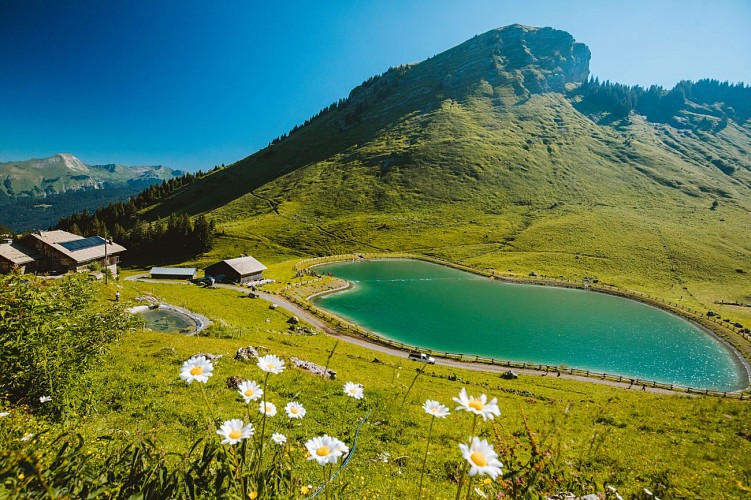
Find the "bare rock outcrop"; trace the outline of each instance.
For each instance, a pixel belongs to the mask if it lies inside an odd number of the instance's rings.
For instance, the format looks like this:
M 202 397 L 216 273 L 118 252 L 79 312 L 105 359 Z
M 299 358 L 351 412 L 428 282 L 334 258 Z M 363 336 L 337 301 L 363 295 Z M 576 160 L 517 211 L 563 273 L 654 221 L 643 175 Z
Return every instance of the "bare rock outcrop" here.
M 237 350 L 235 357 L 236 360 L 241 360 L 246 361 L 256 359 L 259 357 L 259 353 L 255 348 L 251 346 L 242 347 Z
M 336 372 L 323 366 L 307 361 L 295 357 L 291 357 L 290 360 L 294 366 L 298 368 L 309 372 L 313 374 L 318 376 L 322 376 L 326 379 L 332 380 L 336 379 Z M 325 370 L 325 376 L 323 375 Z

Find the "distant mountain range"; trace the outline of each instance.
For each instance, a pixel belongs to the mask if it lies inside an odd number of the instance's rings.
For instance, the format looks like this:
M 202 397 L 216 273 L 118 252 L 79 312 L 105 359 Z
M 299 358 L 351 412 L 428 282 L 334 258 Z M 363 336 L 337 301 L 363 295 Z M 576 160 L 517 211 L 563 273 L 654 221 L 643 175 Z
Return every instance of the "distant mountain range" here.
M 0 163 L 0 223 L 18 231 L 34 228 L 47 228 L 64 216 L 87 209 L 91 210 L 113 202 L 126 200 L 149 186 L 180 175 L 185 172 L 162 166 L 138 166 L 132 167 L 114 164 L 100 165 L 87 165 L 71 154 L 57 154 L 48 158 Z

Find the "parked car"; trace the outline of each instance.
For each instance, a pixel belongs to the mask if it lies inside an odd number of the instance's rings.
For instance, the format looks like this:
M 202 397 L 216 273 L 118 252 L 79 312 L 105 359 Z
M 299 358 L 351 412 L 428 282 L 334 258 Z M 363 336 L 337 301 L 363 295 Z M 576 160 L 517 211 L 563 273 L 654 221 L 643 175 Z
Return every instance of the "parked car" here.
M 408 358 L 409 359 L 414 361 L 418 361 L 430 364 L 435 364 L 435 360 L 433 357 L 429 356 L 425 353 L 409 353 Z

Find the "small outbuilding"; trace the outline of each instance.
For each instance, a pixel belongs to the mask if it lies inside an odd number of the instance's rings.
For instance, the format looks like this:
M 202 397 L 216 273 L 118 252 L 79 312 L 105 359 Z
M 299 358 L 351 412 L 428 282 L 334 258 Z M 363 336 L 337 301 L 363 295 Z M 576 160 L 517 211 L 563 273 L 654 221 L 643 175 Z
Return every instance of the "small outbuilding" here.
M 11 238 L 4 237 L 0 242 L 0 274 L 6 274 L 16 270 L 23 274 L 26 270 L 27 266 L 32 267 L 36 260 L 30 254 L 30 250 L 14 243 Z
M 150 272 L 150 277 L 153 279 L 162 279 L 185 280 L 190 280 L 195 279 L 197 272 L 197 268 L 179 268 L 157 267 L 153 267 Z
M 217 278 L 221 277 L 221 281 L 227 283 L 233 283 L 246 284 L 260 281 L 264 279 L 262 273 L 267 267 L 252 257 L 248 256 L 224 260 L 205 268 L 205 275 Z

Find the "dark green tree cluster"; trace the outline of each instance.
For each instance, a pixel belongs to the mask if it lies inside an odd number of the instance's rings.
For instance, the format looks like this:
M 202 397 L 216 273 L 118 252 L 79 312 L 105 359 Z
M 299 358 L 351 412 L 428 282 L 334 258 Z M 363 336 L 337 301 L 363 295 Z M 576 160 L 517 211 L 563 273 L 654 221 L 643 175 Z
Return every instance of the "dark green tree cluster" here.
M 751 118 L 751 87 L 741 83 L 733 84 L 716 80 L 704 79 L 696 82 L 682 81 L 670 90 L 654 85 L 648 88 L 612 83 L 608 81 L 600 82 L 598 78 L 591 78 L 577 90 L 585 103 L 611 113 L 616 117 L 626 117 L 632 110 L 644 115 L 653 121 L 668 122 L 680 111 L 687 108 L 687 101 L 706 106 L 715 106 L 720 129 L 726 125 L 729 118 L 741 123 Z
M 150 223 L 142 219 L 139 211 L 171 195 L 174 191 L 207 175 L 199 171 L 195 174 L 186 173 L 182 176 L 165 181 L 158 185 L 151 186 L 126 202 L 118 202 L 99 208 L 92 212 L 86 210 L 61 219 L 54 228 L 67 231 L 84 236 L 109 236 L 115 241 L 124 245 L 129 251 L 126 257 L 140 261 L 144 253 L 150 256 L 172 254 L 195 254 L 208 251 L 212 248 L 215 224 L 202 215 L 197 217 L 192 221 L 184 214 L 179 215 L 173 214 L 166 220 L 158 220 Z M 216 166 L 212 172 L 220 169 Z
M 127 232 L 121 240 L 130 252 L 138 256 L 147 255 L 151 256 L 192 255 L 210 250 L 213 244 L 215 229 L 215 224 L 213 220 L 209 220 L 203 215 L 199 215 L 193 222 L 184 214 L 171 214 L 167 220 L 160 219 L 150 223 L 140 222 L 131 230 Z

